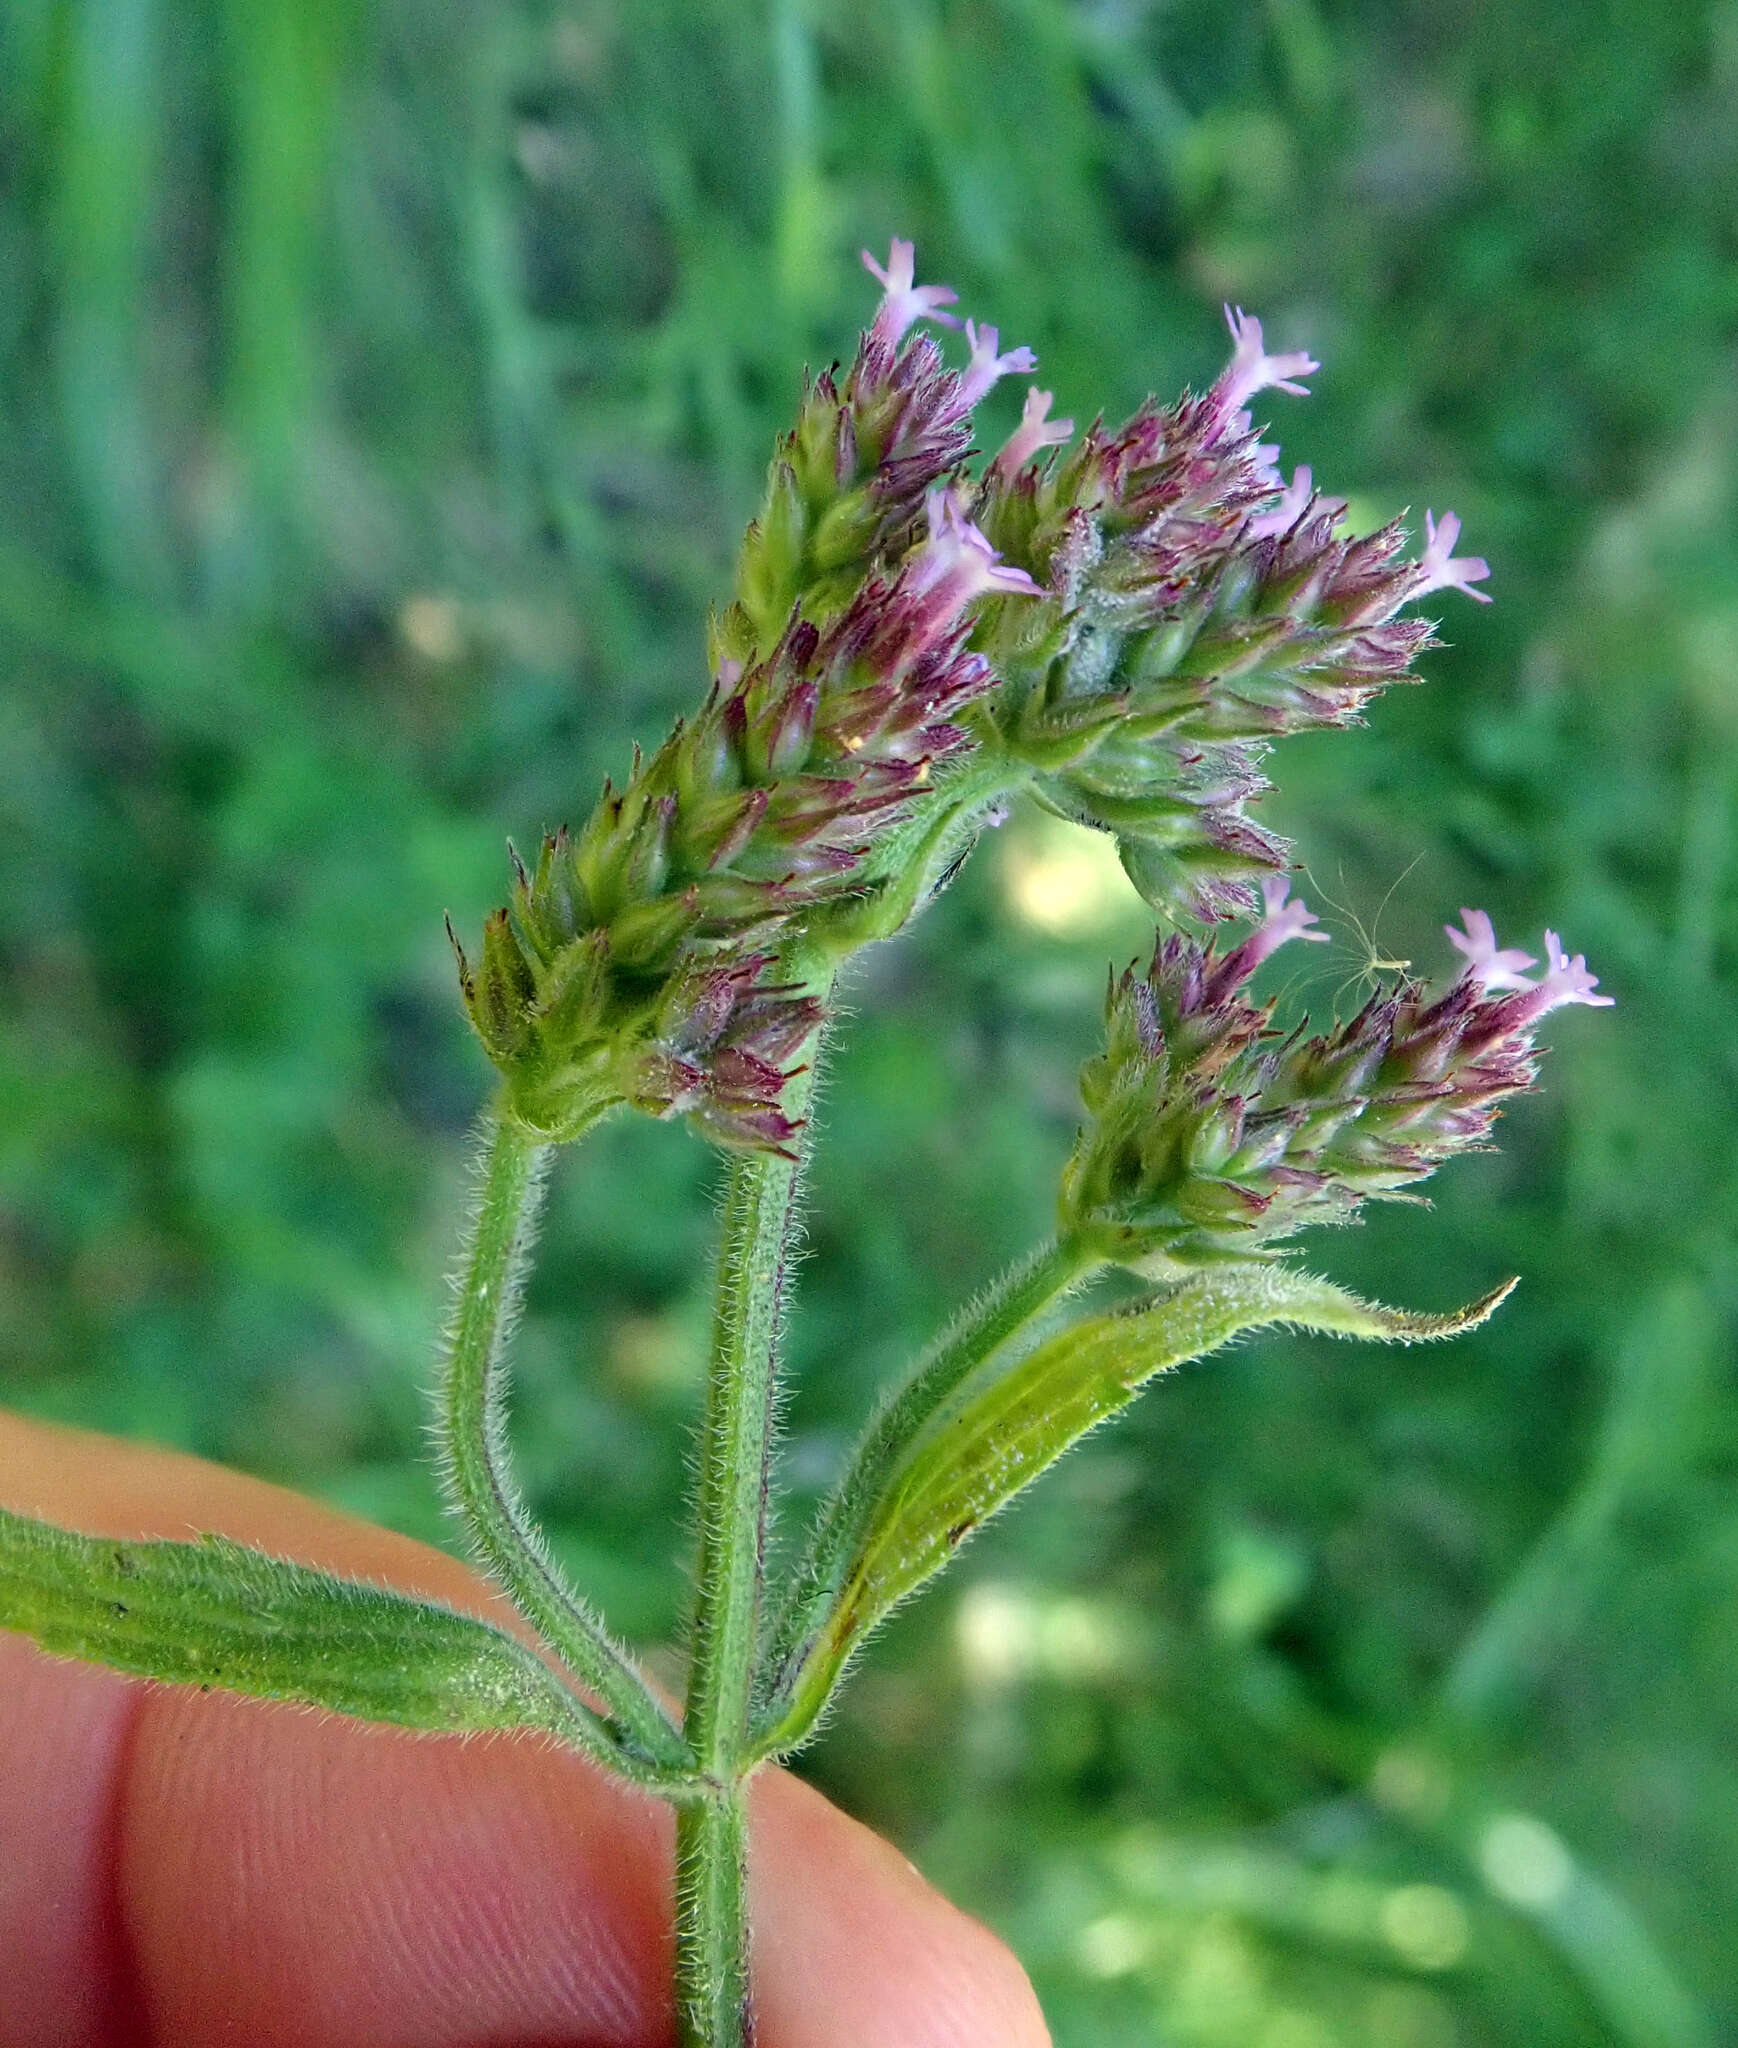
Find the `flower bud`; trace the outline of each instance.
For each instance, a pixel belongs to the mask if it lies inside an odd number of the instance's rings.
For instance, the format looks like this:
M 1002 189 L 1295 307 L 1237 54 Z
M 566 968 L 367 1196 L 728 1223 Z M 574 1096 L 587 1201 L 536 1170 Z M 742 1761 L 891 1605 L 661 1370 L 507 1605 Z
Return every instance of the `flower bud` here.
M 518 1060 L 532 1047 L 534 1034 L 530 1015 L 536 999 L 536 983 L 532 968 L 514 932 L 508 912 L 502 908 L 485 920 L 481 959 L 474 975 L 449 921 L 447 931 L 458 961 L 461 991 L 468 1014 L 491 1056 L 499 1062 Z

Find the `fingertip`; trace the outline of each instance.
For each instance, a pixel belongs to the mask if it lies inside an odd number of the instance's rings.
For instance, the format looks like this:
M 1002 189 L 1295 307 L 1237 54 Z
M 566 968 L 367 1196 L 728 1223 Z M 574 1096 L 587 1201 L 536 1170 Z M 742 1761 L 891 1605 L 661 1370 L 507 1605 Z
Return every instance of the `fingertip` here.
M 260 2045 L 320 2039 L 347 2048 L 439 2047 L 496 2036 L 645 2048 L 669 2038 L 671 1815 L 573 1755 L 538 1739 L 424 1737 L 189 1688 L 141 1688 L 7 1644 L 20 1667 L 40 1672 L 56 1740 L 35 1771 L 11 1776 L 16 1826 L 40 1824 L 29 1884 L 9 1903 L 0 1885 L 0 1940 L 21 1932 L 49 1878 L 91 1901 L 57 1977 L 113 1946 L 105 1899 L 120 1913 L 128 1972 L 161 2035 L 189 2045 L 231 2039 L 238 2024 Z M 1000 1940 L 938 1895 L 898 1852 L 786 1773 L 768 1770 L 753 1786 L 751 1816 L 752 1961 L 761 2048 L 1044 2048 L 1050 2039 L 1026 1976 Z M 0 1497 L 19 1509 L 116 1536 L 185 1536 L 199 1529 L 507 1619 L 499 1598 L 458 1561 L 258 1482 L 184 1457 L 0 1417 Z M 73 1703 L 91 1693 L 89 1743 L 75 1742 Z M 103 1882 L 89 1860 L 105 1844 L 116 1866 Z M 64 1799 L 83 1800 L 91 1811 L 69 1827 Z
M 757 2011 L 766 2048 L 928 2048 L 1049 2048 L 1050 2037 L 1029 1980 L 1010 1950 L 989 1930 L 947 1900 L 892 1846 L 787 1773 L 768 1773 L 752 1788 L 750 1884 Z

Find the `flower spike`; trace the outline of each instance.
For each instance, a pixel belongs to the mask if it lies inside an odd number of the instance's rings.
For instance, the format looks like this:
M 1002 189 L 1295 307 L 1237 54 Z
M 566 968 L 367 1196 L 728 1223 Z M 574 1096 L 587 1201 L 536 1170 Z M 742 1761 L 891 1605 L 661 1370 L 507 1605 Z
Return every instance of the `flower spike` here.
M 1305 932 L 1308 913 L 1287 901 L 1283 877 L 1264 888 L 1268 914 L 1257 933 L 1229 955 L 1179 933 L 1162 939 L 1144 981 L 1132 969 L 1110 987 L 1105 1050 L 1081 1072 L 1084 1124 L 1062 1184 L 1062 1228 L 1097 1251 L 1163 1281 L 1230 1260 L 1259 1259 L 1309 1224 L 1346 1223 L 1369 1200 L 1401 1199 L 1450 1158 L 1485 1144 L 1503 1099 L 1530 1087 L 1536 1076 L 1535 1028 L 1548 1011 L 1567 1003 L 1603 1003 L 1582 958 L 1567 959 L 1555 934 L 1547 934 L 1549 974 L 1539 983 L 1520 981 L 1482 914 L 1468 911 L 1459 947 L 1513 991 L 1500 994 L 1471 967 L 1443 993 L 1404 981 L 1325 1034 L 1277 1033 L 1271 1004 L 1252 1003 L 1245 988 L 1251 955 Z
M 942 309 L 956 302 L 958 294 L 947 286 L 915 286 L 914 243 L 894 237 L 887 265 L 884 269 L 866 249 L 861 252 L 862 264 L 884 288 L 884 298 L 875 318 L 873 333 L 886 347 L 892 348 L 916 320 L 926 319 L 957 328 L 960 319 Z

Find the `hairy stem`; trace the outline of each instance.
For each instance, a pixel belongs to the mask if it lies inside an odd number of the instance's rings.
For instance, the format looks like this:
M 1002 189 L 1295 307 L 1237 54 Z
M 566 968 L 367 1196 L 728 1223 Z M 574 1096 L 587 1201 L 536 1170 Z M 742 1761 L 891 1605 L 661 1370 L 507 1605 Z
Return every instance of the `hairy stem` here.
M 822 1510 L 774 1628 L 769 1666 L 773 1681 L 755 1729 L 755 1752 L 761 1756 L 787 1751 L 808 1736 L 826 1703 L 826 1691 L 816 1696 L 804 1685 L 806 1651 L 823 1629 L 889 1475 L 911 1439 L 974 1373 L 1103 1262 L 1070 1242 L 1049 1241 L 1009 1268 L 951 1324 L 870 1424 L 843 1477 Z
M 437 1432 L 444 1475 L 483 1564 L 583 1686 L 602 1700 L 616 1745 L 615 1767 L 657 1789 L 678 1793 L 692 1784 L 693 1760 L 680 1734 L 629 1658 L 562 1578 L 514 1487 L 507 1466 L 504 1421 L 508 1342 L 515 1323 L 551 1149 L 506 1116 L 492 1116 L 485 1130 L 482 1170 L 470 1220 L 439 1396 Z
M 748 1972 L 745 1786 L 737 1782 L 714 1789 L 704 1800 L 680 1807 L 677 1817 L 677 1938 L 676 1993 L 681 2048 L 748 2048 L 754 2038 Z
M 685 1732 L 711 1794 L 679 1817 L 677 1988 L 685 2042 L 696 2048 L 735 2048 L 751 2039 L 744 1904 L 746 1835 L 741 1803 L 760 1622 L 778 1333 L 799 1165 L 789 1158 L 760 1153 L 734 1164 L 725 1203 L 699 1478 L 697 1591 Z M 791 1092 L 806 1098 L 808 1075 L 803 1075 Z
M 773 1402 L 774 1360 L 796 1171 L 793 1161 L 760 1153 L 734 1164 L 727 1195 L 706 1403 L 698 1506 L 699 1562 L 691 1676 L 685 1730 L 702 1771 L 723 1778 L 737 1768 L 745 1726 L 759 1613 Z

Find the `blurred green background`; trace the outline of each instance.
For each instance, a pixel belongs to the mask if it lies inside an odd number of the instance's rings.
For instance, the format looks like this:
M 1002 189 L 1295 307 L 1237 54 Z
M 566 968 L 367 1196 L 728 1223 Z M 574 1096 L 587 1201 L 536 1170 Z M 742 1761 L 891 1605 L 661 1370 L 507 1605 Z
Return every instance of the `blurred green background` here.
M 1544 1091 L 1506 1119 L 1503 1151 L 1447 1173 L 1433 1214 L 1394 1208 L 1310 1250 L 1336 1279 L 1412 1306 L 1444 1308 L 1519 1270 L 1525 1285 L 1490 1330 L 1411 1354 L 1264 1338 L 1191 1370 L 1077 1455 L 878 1642 L 807 1771 L 1020 1947 L 1062 2044 L 1191 2048 L 1703 2048 L 1738 2039 L 1738 1415 L 1732 1380 L 1738 940 L 1738 5 L 1671 0 L 529 0 L 7 0 L 0 26 L 0 1397 L 24 1409 L 185 1445 L 447 1541 L 420 1451 L 421 1396 L 485 1066 L 462 1026 L 440 914 L 469 931 L 504 890 L 504 841 L 565 820 L 702 689 L 702 630 L 803 366 L 846 353 L 874 298 L 855 251 L 901 232 L 977 314 L 1038 349 L 1059 409 L 1084 420 L 1215 371 L 1230 297 L 1324 360 L 1311 401 L 1273 400 L 1284 448 L 1367 519 L 1452 503 L 1493 568 L 1489 612 L 1454 599 L 1424 685 L 1378 704 L 1368 731 L 1288 742 L 1268 820 L 1296 833 L 1342 941 L 1310 993 L 1343 1006 L 1368 951 L 1444 967 L 1443 916 L 1482 903 L 1513 938 L 1562 928 L 1620 1004 L 1556 1020 Z M 824 1482 L 880 1385 L 969 1290 L 1046 1227 L 1107 962 L 1141 945 L 1140 906 L 1087 836 L 1016 817 L 933 915 L 857 973 L 824 1104 L 786 1445 L 799 1508 Z M 621 1121 L 563 1167 L 523 1341 L 517 1432 L 528 1482 L 570 1565 L 639 1640 L 672 1638 L 718 1163 L 683 1131 Z

